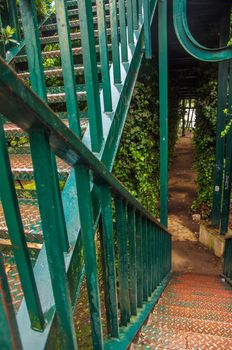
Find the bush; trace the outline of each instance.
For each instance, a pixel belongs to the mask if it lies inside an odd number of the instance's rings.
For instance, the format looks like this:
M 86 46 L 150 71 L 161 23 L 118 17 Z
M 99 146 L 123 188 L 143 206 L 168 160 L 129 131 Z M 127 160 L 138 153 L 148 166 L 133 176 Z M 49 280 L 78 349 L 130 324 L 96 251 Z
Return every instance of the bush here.
M 216 105 L 217 99 L 217 85 L 215 80 L 211 80 L 203 85 L 199 90 L 199 99 L 196 105 L 196 126 L 194 134 L 194 139 L 196 151 L 195 158 L 195 167 L 197 171 L 197 197 L 193 203 L 192 207 L 193 211 L 199 211 L 204 218 L 211 216 L 212 209 L 214 180 L 215 152 L 216 140 L 215 136 L 216 132 L 216 117 L 217 109 Z
M 143 61 L 141 70 L 134 91 L 131 104 L 123 132 L 121 142 L 113 171 L 116 176 L 137 199 L 140 203 L 156 216 L 158 215 L 159 185 L 159 112 L 158 89 L 158 80 L 157 73 L 154 68 L 156 63 L 149 61 Z M 178 112 L 178 101 L 172 93 L 170 93 L 173 102 L 170 103 L 169 118 L 169 154 L 172 155 L 177 138 L 177 129 L 179 117 Z

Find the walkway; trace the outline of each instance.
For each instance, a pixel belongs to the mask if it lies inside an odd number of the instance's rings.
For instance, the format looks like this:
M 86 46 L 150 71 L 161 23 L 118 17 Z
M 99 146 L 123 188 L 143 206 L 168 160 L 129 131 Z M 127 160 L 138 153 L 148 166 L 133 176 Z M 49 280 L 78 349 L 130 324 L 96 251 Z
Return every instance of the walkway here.
M 174 235 L 174 239 L 179 240 L 186 240 L 195 241 L 196 239 L 195 233 L 199 232 L 199 224 L 192 221 L 191 208 L 192 203 L 196 195 L 196 174 L 193 168 L 194 154 L 194 147 L 192 141 L 191 134 L 184 137 L 180 137 L 176 146 L 174 157 L 169 167 L 169 230 Z
M 173 235 L 173 271 L 192 272 L 212 274 L 219 275 L 222 271 L 222 263 L 220 259 L 215 256 L 197 241 L 197 234 L 199 231 L 199 223 L 193 222 L 191 210 L 191 205 L 196 195 L 196 173 L 193 168 L 194 154 L 194 146 L 191 135 L 188 135 L 184 137 L 180 137 L 176 146 L 174 158 L 170 165 L 169 178 L 169 230 Z
M 227 350 L 232 349 L 232 336 L 231 332 L 232 320 L 232 311 L 231 306 L 232 290 L 227 284 L 222 282 L 219 277 L 213 276 L 187 273 L 178 275 L 173 278 L 162 295 L 153 311 L 150 315 L 146 325 L 144 325 L 138 337 L 134 342 L 130 349 L 163 350 L 182 350 L 186 349 L 193 350 Z

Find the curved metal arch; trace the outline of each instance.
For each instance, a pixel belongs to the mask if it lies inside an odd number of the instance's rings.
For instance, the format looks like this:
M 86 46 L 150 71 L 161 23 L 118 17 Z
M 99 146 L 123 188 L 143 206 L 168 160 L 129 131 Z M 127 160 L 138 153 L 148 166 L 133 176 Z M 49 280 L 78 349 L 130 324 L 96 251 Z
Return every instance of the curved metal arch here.
M 195 40 L 190 31 L 187 20 L 186 0 L 173 0 L 173 18 L 175 31 L 178 39 L 181 44 L 185 49 L 188 52 L 194 57 L 200 60 L 210 62 L 217 62 L 232 59 L 232 48 L 228 47 L 223 47 L 215 49 L 211 49 L 201 45 Z

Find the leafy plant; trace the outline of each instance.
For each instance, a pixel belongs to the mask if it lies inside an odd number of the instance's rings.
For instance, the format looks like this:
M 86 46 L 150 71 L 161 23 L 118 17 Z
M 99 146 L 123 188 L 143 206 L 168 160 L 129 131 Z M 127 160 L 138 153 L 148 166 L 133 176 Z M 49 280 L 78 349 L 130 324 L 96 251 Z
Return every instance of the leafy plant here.
M 14 43 L 18 45 L 19 44 L 17 40 L 14 39 L 14 34 L 16 33 L 16 29 L 11 27 L 8 25 L 7 24 L 6 28 L 1 28 L 0 34 L 0 38 L 4 43 L 6 45 L 10 43 Z
M 213 198 L 213 189 L 215 158 L 215 154 L 216 140 L 215 136 L 216 132 L 217 92 L 217 84 L 213 74 L 205 77 L 204 76 L 205 82 L 198 91 L 199 98 L 196 105 L 196 125 L 194 133 L 194 139 L 196 152 L 195 155 L 195 168 L 197 171 L 197 196 L 192 205 L 192 210 L 196 212 L 200 212 L 202 216 L 206 218 L 211 215 Z
M 155 66 L 154 62 L 143 61 L 137 83 L 136 83 L 127 119 L 125 124 L 121 141 L 114 168 L 114 174 L 138 200 L 145 207 L 156 216 L 158 215 L 159 185 L 159 112 L 158 89 L 158 78 L 155 69 L 151 74 L 151 66 Z M 172 99 L 172 103 L 170 103 L 169 118 L 169 153 L 173 155 L 174 146 L 177 139 L 178 111 L 178 100 L 171 93 Z

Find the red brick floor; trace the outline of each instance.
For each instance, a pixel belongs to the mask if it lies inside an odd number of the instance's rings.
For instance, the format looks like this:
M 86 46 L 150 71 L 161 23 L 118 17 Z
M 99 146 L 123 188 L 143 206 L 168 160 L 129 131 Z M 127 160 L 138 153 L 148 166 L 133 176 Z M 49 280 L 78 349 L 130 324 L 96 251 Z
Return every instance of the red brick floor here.
M 147 350 L 164 349 L 180 350 L 184 349 L 195 350 L 232 350 L 232 289 L 217 276 L 203 275 L 187 273 L 177 275 L 173 278 L 167 287 L 150 315 L 148 320 L 141 330 L 130 349 L 140 349 Z

